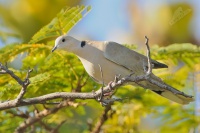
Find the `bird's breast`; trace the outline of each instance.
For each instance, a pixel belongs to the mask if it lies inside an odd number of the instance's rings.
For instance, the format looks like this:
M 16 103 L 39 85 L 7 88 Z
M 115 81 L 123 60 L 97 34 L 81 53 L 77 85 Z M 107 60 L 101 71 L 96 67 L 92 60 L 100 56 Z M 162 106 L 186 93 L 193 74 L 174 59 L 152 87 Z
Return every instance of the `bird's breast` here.
M 97 54 L 88 57 L 82 58 L 84 57 L 79 57 L 87 73 L 97 82 L 101 84 L 104 82 L 106 84 L 114 80 L 115 76 L 120 74 L 122 77 L 127 75 L 130 74 L 130 71 L 123 67 L 109 60 L 104 57 L 103 53 L 95 53 Z M 103 72 L 103 77 L 101 76 L 102 74 Z

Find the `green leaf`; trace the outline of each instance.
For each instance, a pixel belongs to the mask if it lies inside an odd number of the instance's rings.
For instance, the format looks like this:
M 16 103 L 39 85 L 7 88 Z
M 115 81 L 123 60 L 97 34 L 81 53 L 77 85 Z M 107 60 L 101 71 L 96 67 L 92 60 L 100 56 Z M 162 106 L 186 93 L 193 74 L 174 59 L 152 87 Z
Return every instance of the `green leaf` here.
M 50 74 L 47 72 L 39 74 L 38 74 L 35 76 L 30 78 L 30 81 L 32 85 L 34 84 L 38 84 L 36 83 L 41 82 L 50 78 Z
M 74 7 L 71 8 L 67 7 L 66 7 L 60 11 L 57 15 L 50 23 L 45 26 L 39 31 L 34 35 L 29 43 L 34 44 L 32 43 L 36 43 L 45 39 L 55 38 L 63 34 L 67 34 L 73 27 L 74 26 L 85 16 L 86 16 L 89 11 L 90 13 L 91 7 L 92 6 L 78 6 Z

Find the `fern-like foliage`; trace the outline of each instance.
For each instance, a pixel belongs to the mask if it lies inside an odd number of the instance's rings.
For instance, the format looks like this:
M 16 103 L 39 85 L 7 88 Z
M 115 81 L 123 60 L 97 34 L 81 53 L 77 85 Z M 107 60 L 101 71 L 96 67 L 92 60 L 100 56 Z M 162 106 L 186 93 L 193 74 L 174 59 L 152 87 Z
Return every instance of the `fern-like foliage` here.
M 192 67 L 200 62 L 199 58 L 200 56 L 200 47 L 197 46 L 189 43 L 185 43 L 181 44 L 173 44 L 166 47 L 158 47 L 158 46 L 153 48 L 153 52 L 152 52 L 156 59 L 169 60 L 173 60 L 177 65 L 178 61 L 182 61 L 188 65 L 188 66 Z M 155 49 L 155 53 L 154 51 Z
M 59 36 L 63 34 L 67 34 L 82 18 L 87 15 L 87 13 L 91 10 L 91 6 L 76 6 L 78 7 L 73 7 L 71 8 L 67 7 L 61 10 L 57 15 L 49 24 L 45 26 L 33 36 L 31 41 L 29 43 L 33 44 L 45 39 L 54 38 Z
M 72 55 L 68 53 L 61 54 L 63 53 L 55 52 L 53 56 L 50 51 L 52 48 L 52 46 L 49 46 L 49 43 L 35 43 L 43 40 L 55 38 L 60 35 L 69 32 L 72 27 L 76 25 L 91 9 L 91 6 L 76 6 L 78 7 L 66 8 L 62 9 L 57 15 L 50 23 L 45 26 L 35 34 L 30 42 L 31 44 L 14 44 L 8 45 L 0 50 L 0 58 L 2 63 L 7 63 L 11 62 L 16 59 L 17 56 L 22 56 L 23 58 L 22 62 L 18 62 L 22 64 L 21 70 L 17 70 L 13 69 L 16 74 L 23 78 L 25 76 L 27 68 L 33 68 L 34 70 L 30 79 L 32 83 L 29 88 L 31 88 L 29 92 L 33 92 L 32 95 L 36 93 L 40 87 L 45 86 L 46 90 L 48 85 L 56 86 L 61 85 L 59 86 L 65 87 L 68 91 L 73 85 L 72 81 L 73 81 L 82 75 L 84 71 L 83 67 L 80 67 L 80 62 L 77 62 L 74 56 L 70 56 Z M 0 91 L 1 91 L 0 95 L 2 100 L 13 98 L 17 95 L 21 88 L 16 82 L 12 80 L 12 78 L 7 75 L 2 75 L 0 78 Z M 43 90 L 39 90 L 37 95 L 41 95 L 47 92 Z M 65 72 L 61 71 L 55 74 L 55 71 L 61 70 L 62 67 L 67 70 Z M 67 83 L 60 83 L 64 79 L 68 80 Z M 79 74 L 76 74 L 78 70 L 83 72 Z M 77 67 L 72 67 L 77 64 L 78 63 Z M 71 70 L 69 69 L 73 70 L 71 72 L 67 72 Z M 56 91 L 52 89 L 52 92 Z M 28 93 L 27 96 L 31 96 Z

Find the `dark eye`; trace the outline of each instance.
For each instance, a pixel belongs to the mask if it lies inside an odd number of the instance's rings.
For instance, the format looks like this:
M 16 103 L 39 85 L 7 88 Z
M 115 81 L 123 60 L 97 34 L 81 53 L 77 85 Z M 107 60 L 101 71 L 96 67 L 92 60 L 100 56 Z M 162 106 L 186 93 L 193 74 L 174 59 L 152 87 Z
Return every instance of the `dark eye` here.
M 65 42 L 65 39 L 62 39 L 62 42 Z

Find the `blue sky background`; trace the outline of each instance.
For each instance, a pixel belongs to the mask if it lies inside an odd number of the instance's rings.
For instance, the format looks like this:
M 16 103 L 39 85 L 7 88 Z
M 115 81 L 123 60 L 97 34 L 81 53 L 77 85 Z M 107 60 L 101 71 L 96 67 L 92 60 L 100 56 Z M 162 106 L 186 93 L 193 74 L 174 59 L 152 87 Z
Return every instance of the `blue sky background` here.
M 75 26 L 69 34 L 73 36 L 76 36 L 81 39 L 90 38 L 92 38 L 96 40 L 110 40 L 120 42 L 127 41 L 125 40 L 121 40 L 121 37 L 117 37 L 120 36 L 124 36 L 133 31 L 130 31 L 130 21 L 128 17 L 127 7 L 127 3 L 121 0 L 105 0 L 97 1 L 89 0 L 91 1 L 85 0 L 82 3 L 85 5 L 91 5 L 92 7 L 92 11 L 80 22 Z
M 91 5 L 92 7 L 92 11 L 82 20 L 70 31 L 69 35 L 71 35 L 77 38 L 82 39 L 104 40 L 106 40 L 115 41 L 120 43 L 135 44 L 134 38 L 132 38 L 129 36 L 134 34 L 134 29 L 135 28 L 131 27 L 131 22 L 129 16 L 130 15 L 129 10 L 127 10 L 129 4 L 133 4 L 133 2 L 135 2 L 139 5 L 142 10 L 148 10 L 153 12 L 153 10 L 161 5 L 178 2 L 184 1 L 190 3 L 194 8 L 194 18 L 192 24 L 191 23 L 194 33 L 194 35 L 199 42 L 200 42 L 200 1 L 196 0 L 190 0 L 192 1 L 184 0 L 175 0 L 177 1 L 169 0 L 156 0 L 152 1 L 144 0 L 106 0 L 97 1 L 91 0 L 83 0 L 81 4 L 87 5 Z M 0 0 L 0 3 L 4 3 L 5 5 L 9 3 L 7 0 Z M 0 46 L 2 46 L 2 42 L 0 40 Z M 9 42 L 16 41 L 14 40 L 10 40 Z
M 129 16 L 129 10 L 127 10 L 127 3 L 129 4 L 133 4 L 133 0 L 103 0 L 99 1 L 89 0 L 83 0 L 82 4 L 87 5 L 91 5 L 92 7 L 92 11 L 80 22 L 71 30 L 69 34 L 73 36 L 77 37 L 80 39 L 91 38 L 94 40 L 109 40 L 118 42 L 132 44 L 136 42 L 128 36 L 131 36 L 129 35 L 134 33 L 133 27 L 132 29 L 131 26 L 131 22 Z M 192 24 L 191 24 L 194 31 L 194 35 L 200 42 L 200 1 L 196 0 L 190 0 L 192 1 L 184 0 L 175 0 L 177 1 L 169 0 L 156 0 L 152 1 L 142 0 L 136 0 L 137 4 L 143 8 L 150 11 L 162 5 L 179 2 L 187 2 L 191 4 L 193 6 L 194 10 L 194 18 Z

